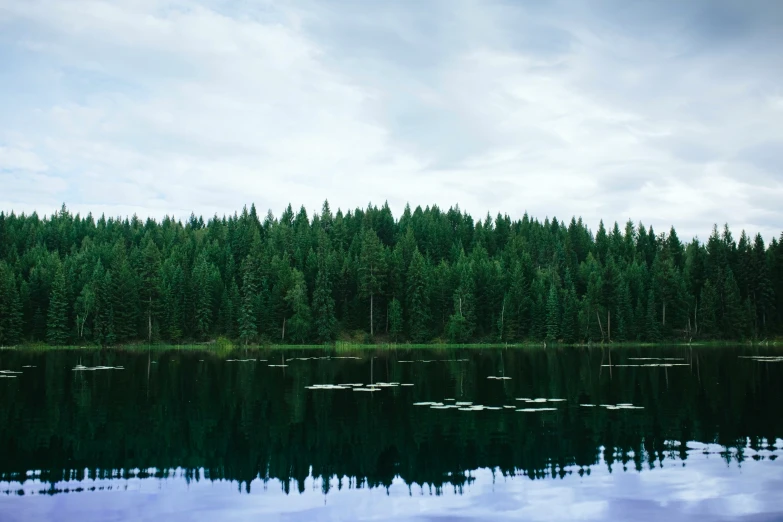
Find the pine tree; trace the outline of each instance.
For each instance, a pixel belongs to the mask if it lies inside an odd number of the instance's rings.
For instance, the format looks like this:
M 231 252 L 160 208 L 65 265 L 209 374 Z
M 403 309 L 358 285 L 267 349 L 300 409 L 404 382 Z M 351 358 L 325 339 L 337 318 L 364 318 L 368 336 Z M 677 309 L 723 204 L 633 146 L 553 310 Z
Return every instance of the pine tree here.
M 474 296 L 475 286 L 473 267 L 473 263 L 463 255 L 458 262 L 457 269 L 459 276 L 459 284 L 453 296 L 453 312 L 449 319 L 447 330 L 450 341 L 458 343 L 466 343 L 471 339 L 476 329 L 475 304 L 475 300 Z
M 147 321 L 147 335 L 148 341 L 152 341 L 153 322 L 158 320 L 160 314 L 161 280 L 160 272 L 161 266 L 161 257 L 160 252 L 154 242 L 149 238 L 144 250 L 142 264 L 140 274 L 141 281 L 140 290 L 140 299 Z
M 634 316 L 631 304 L 631 296 L 629 286 L 627 282 L 622 282 L 619 289 L 616 319 L 616 339 L 622 342 L 631 340 L 635 338 L 634 326 Z
M 723 313 L 721 318 L 722 334 L 725 339 L 738 339 L 746 336 L 745 319 L 745 311 L 743 307 L 743 303 L 740 296 L 740 292 L 732 271 L 728 268 L 725 272 L 723 284 Z
M 389 335 L 393 342 L 398 342 L 401 338 L 403 331 L 403 322 L 402 307 L 399 300 L 395 298 L 390 302 L 389 309 L 389 321 L 390 325 L 389 330 Z
M 255 274 L 255 267 L 252 259 L 248 256 L 242 266 L 242 278 L 243 282 L 241 290 L 241 295 L 242 301 L 239 318 L 239 333 L 241 341 L 246 345 L 255 340 L 258 336 L 258 332 L 256 319 L 258 314 L 258 289 Z
M 558 292 L 553 283 L 550 287 L 546 305 L 547 309 L 546 332 L 546 342 L 553 343 L 557 341 L 559 334 L 559 311 Z
M 407 275 L 407 288 L 406 295 L 408 315 L 408 329 L 410 338 L 415 342 L 421 342 L 427 339 L 428 334 L 429 312 L 429 298 L 427 284 L 426 264 L 424 259 L 416 247 L 413 253 Z
M 4 262 L 0 260 L 0 346 L 17 344 L 21 340 L 22 334 L 22 306 L 14 274 L 11 268 Z
M 65 342 L 111 344 L 140 340 L 176 342 L 222 336 L 255 343 L 281 339 L 329 342 L 339 334 L 364 329 L 374 335 L 380 328 L 393 339 L 426 342 L 445 337 L 461 341 L 560 340 L 570 342 L 606 340 L 639 341 L 672 340 L 676 338 L 770 339 L 783 334 L 783 242 L 741 233 L 736 243 L 728 226 L 715 227 L 704 245 L 696 239 L 683 246 L 673 228 L 664 235 L 629 220 L 623 233 L 617 223 L 594 236 L 581 219 L 573 219 L 567 228 L 555 218 L 541 222 L 525 214 L 517 222 L 502 214 L 477 221 L 457 207 L 442 212 L 437 206 L 407 208 L 396 223 L 388 205 L 334 213 L 325 202 L 319 214 L 295 213 L 289 204 L 278 221 L 270 211 L 261 224 L 254 205 L 237 215 L 206 220 L 194 214 L 188 221 L 98 218 L 73 216 L 64 208 L 49 218 L 0 214 L 0 344 L 52 339 L 62 343 L 60 323 L 65 322 Z M 65 274 L 64 292 L 53 284 L 58 268 Z M 249 257 L 254 261 L 250 276 L 239 266 Z M 305 293 L 293 274 L 293 268 L 302 274 Z M 304 306 L 311 306 L 309 321 Z
M 566 271 L 566 280 L 565 293 L 563 301 L 563 312 L 561 321 L 560 332 L 565 343 L 575 343 L 580 337 L 578 330 L 578 317 L 579 303 L 571 280 L 570 271 Z
M 303 274 L 298 269 L 293 269 L 291 287 L 287 294 L 285 299 L 289 306 L 292 314 L 288 322 L 289 337 L 292 342 L 301 344 L 308 340 L 311 326 L 311 311 L 307 301 L 307 289 Z
M 324 251 L 324 255 L 319 256 L 319 266 L 315 284 L 316 286 L 313 296 L 313 311 L 316 340 L 320 343 L 328 342 L 333 340 L 336 332 L 337 321 L 335 315 L 335 303 L 332 295 L 331 280 L 328 260 Z
M 383 246 L 374 230 L 368 228 L 362 233 L 361 240 L 361 248 L 358 267 L 359 275 L 359 289 L 361 297 L 365 298 L 369 298 L 370 309 L 369 313 L 370 325 L 370 336 L 374 335 L 374 297 L 381 292 L 384 286 L 385 258 Z
M 47 318 L 47 333 L 46 337 L 47 343 L 57 346 L 67 344 L 68 339 L 67 312 L 68 306 L 66 292 L 66 285 L 63 267 L 58 265 L 53 282 L 50 297 Z
M 651 289 L 648 293 L 646 312 L 646 319 L 645 323 L 646 329 L 646 339 L 651 342 L 656 342 L 660 340 L 660 325 L 657 318 L 656 309 L 656 305 L 653 293 Z
M 214 266 L 206 260 L 206 256 L 202 255 L 199 258 L 194 268 L 193 275 L 195 306 L 196 325 L 197 333 L 200 338 L 205 339 L 210 333 L 213 321 L 214 283 L 216 278 Z

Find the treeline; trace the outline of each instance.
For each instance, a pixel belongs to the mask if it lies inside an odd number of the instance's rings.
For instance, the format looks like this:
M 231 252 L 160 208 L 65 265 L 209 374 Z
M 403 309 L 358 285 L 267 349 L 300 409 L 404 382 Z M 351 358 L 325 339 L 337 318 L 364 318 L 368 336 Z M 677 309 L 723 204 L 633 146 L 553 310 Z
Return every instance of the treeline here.
M 539 221 L 526 216 L 514 222 L 505 214 L 476 221 L 457 207 L 442 211 L 436 206 L 406 210 L 397 221 L 387 205 L 332 214 L 327 201 L 319 214 L 294 213 L 290 204 L 278 219 L 271 212 L 261 219 L 253 206 L 234 216 L 205 220 L 192 216 L 187 222 L 84 217 L 72 214 L 64 207 L 49 218 L 0 213 L 0 346 L 43 341 L 55 345 L 92 343 L 110 345 L 146 340 L 161 342 L 205 341 L 220 336 L 246 343 L 325 343 L 340 339 L 403 342 L 500 342 L 543 341 L 563 343 L 708 339 L 762 339 L 783 334 L 783 237 L 766 245 L 760 234 L 752 239 L 743 232 L 737 242 L 728 227 L 714 228 L 706 243 L 682 243 L 673 228 L 665 235 L 629 221 L 622 231 L 616 223 L 610 231 L 602 223 L 594 235 L 580 219 Z

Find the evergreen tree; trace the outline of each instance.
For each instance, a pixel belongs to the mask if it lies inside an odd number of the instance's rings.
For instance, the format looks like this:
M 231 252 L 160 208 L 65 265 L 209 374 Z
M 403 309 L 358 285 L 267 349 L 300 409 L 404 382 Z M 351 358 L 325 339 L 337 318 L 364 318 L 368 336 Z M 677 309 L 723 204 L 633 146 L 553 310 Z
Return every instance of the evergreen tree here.
M 389 321 L 390 325 L 389 330 L 389 335 L 393 342 L 398 342 L 401 338 L 403 331 L 403 322 L 402 307 L 399 300 L 395 298 L 390 302 L 389 309 Z
M 384 274 L 385 269 L 384 265 L 385 258 L 382 244 L 374 230 L 366 228 L 361 237 L 361 249 L 358 262 L 359 278 L 359 287 L 360 295 L 364 298 L 369 298 L 370 310 L 369 309 L 370 329 L 370 336 L 374 335 L 374 297 L 383 290 Z
M 0 214 L 0 344 L 45 340 L 109 345 L 144 340 L 177 343 L 222 336 L 248 343 L 284 339 L 294 342 L 327 342 L 354 330 L 385 331 L 391 339 L 427 342 L 447 337 L 462 342 L 541 340 L 586 341 L 670 341 L 703 337 L 736 340 L 745 338 L 770 339 L 783 334 L 783 243 L 774 238 L 767 246 L 762 237 L 741 232 L 736 243 L 728 226 L 714 227 L 705 244 L 695 239 L 683 246 L 674 228 L 657 236 L 651 228 L 628 221 L 623 232 L 617 222 L 608 230 L 601 224 L 595 237 L 581 219 L 573 218 L 567 227 L 555 218 L 541 222 L 526 214 L 516 221 L 503 214 L 476 220 L 455 206 L 444 212 L 436 206 L 407 208 L 396 222 L 387 204 L 333 213 L 326 201 L 320 212 L 311 216 L 288 205 L 279 220 L 270 211 L 261 223 L 254 205 L 237 215 L 207 219 L 194 215 L 184 223 L 166 216 L 163 221 L 72 216 L 64 207 L 48 218 Z
M 428 335 L 429 311 L 429 295 L 427 285 L 427 280 L 426 267 L 424 258 L 416 248 L 413 253 L 407 275 L 407 289 L 406 293 L 408 316 L 408 330 L 410 338 L 415 342 L 421 342 L 426 340 Z
M 205 339 L 210 333 L 213 321 L 214 292 L 215 268 L 207 261 L 206 256 L 200 255 L 193 272 L 194 297 L 196 324 L 196 330 L 199 337 Z
M 67 313 L 68 306 L 66 292 L 66 285 L 64 273 L 62 266 L 58 265 L 52 286 L 47 317 L 47 332 L 46 339 L 48 344 L 55 345 L 63 345 L 67 344 L 68 338 Z
M 291 287 L 286 296 L 286 301 L 291 309 L 292 314 L 288 322 L 288 329 L 290 333 L 290 340 L 300 344 L 305 342 L 309 337 L 309 333 L 311 326 L 311 312 L 307 300 L 307 289 L 303 274 L 298 269 L 293 269 Z
M 243 282 L 241 290 L 242 301 L 239 318 L 239 333 L 241 341 L 246 345 L 256 339 L 258 335 L 257 324 L 256 320 L 258 313 L 258 289 L 255 274 L 255 267 L 249 255 L 242 265 L 242 276 Z
M 558 340 L 559 332 L 559 310 L 558 293 L 553 283 L 550 287 L 549 294 L 547 300 L 547 329 L 546 338 L 547 342 L 552 343 L 556 342 Z
M 651 289 L 648 294 L 646 313 L 646 319 L 645 323 L 646 329 L 646 339 L 653 342 L 656 342 L 660 340 L 660 325 L 657 318 L 656 309 L 656 305 L 654 297 L 654 294 Z
M 161 263 L 161 255 L 159 250 L 152 239 L 148 239 L 143 254 L 142 264 L 140 274 L 141 282 L 140 289 L 140 299 L 147 321 L 147 335 L 148 341 L 152 340 L 153 321 L 157 321 L 159 317 L 161 309 L 160 296 L 161 298 L 161 279 L 160 275 Z
M 23 318 L 22 305 L 14 274 L 10 267 L 4 262 L 0 260 L 0 346 L 9 345 L 14 345 L 20 342 L 22 337 Z
M 562 338 L 565 343 L 573 343 L 580 339 L 578 328 L 578 318 L 579 304 L 572 278 L 570 269 L 566 269 L 564 283 L 563 311 L 561 320 L 560 331 Z
M 313 311 L 316 340 L 320 343 L 328 342 L 333 340 L 336 332 L 337 323 L 335 315 L 335 303 L 332 296 L 331 275 L 328 256 L 325 245 L 325 240 L 323 240 L 323 245 L 319 248 L 318 265 L 318 271 L 315 284 L 315 290 L 313 294 Z

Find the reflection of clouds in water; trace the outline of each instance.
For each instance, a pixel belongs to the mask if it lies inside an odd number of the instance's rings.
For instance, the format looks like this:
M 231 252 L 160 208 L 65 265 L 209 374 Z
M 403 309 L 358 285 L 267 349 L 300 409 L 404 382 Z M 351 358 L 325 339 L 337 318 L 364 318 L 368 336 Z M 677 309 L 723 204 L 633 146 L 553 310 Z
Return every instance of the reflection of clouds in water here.
M 460 495 L 455 487 L 445 487 L 438 496 L 428 487 L 408 486 L 398 477 L 387 492 L 384 488 L 349 489 L 346 478 L 338 491 L 338 480 L 332 478 L 328 495 L 322 494 L 322 481 L 307 478 L 303 494 L 285 494 L 279 481 L 271 480 L 266 485 L 258 479 L 251 482 L 251 494 L 239 493 L 236 482 L 185 481 L 180 478 L 164 480 L 92 481 L 59 483 L 60 488 L 112 484 L 112 491 L 46 496 L 28 495 L 46 487 L 29 481 L 22 488 L 29 494 L 23 497 L 4 497 L 4 514 L 12 513 L 10 520 L 50 519 L 92 521 L 135 518 L 142 513 L 169 520 L 193 520 L 218 514 L 221 521 L 256 519 L 305 521 L 320 520 L 622 520 L 652 521 L 664 519 L 668 522 L 695 520 L 733 519 L 783 511 L 783 498 L 777 493 L 783 480 L 783 468 L 769 460 L 728 465 L 715 451 L 721 446 L 694 444 L 687 461 L 665 459 L 662 466 L 652 470 L 622 472 L 618 464 L 611 474 L 602 462 L 592 468 L 590 476 L 579 477 L 576 467 L 562 480 L 531 480 L 524 476 L 506 477 L 485 468 L 469 474 L 476 480 L 464 486 Z M 0 490 L 19 489 L 19 484 L 0 483 Z

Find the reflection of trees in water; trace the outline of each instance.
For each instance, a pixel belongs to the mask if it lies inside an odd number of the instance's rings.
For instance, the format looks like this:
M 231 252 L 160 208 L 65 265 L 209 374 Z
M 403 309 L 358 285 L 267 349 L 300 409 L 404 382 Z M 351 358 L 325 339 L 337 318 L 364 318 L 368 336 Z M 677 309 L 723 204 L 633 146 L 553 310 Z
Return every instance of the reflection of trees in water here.
M 316 476 L 327 493 L 330 487 L 388 487 L 396 477 L 438 492 L 444 486 L 458 490 L 471 480 L 471 469 L 490 468 L 502 476 L 562 477 L 571 472 L 586 474 L 601 461 L 611 470 L 648 470 L 668 459 L 687 460 L 687 441 L 719 444 L 726 462 L 745 460 L 745 448 L 763 449 L 783 433 L 783 366 L 736 359 L 740 349 L 666 350 L 667 356 L 685 357 L 688 367 L 601 369 L 602 349 L 456 351 L 404 353 L 404 359 L 466 359 L 470 361 L 395 364 L 396 352 L 375 352 L 375 380 L 390 382 L 414 382 L 416 387 L 387 389 L 370 395 L 343 390 L 305 390 L 312 383 L 368 382 L 370 353 L 365 360 L 289 361 L 288 372 L 274 371 L 262 363 L 229 363 L 198 353 L 153 352 L 152 357 L 114 351 L 81 353 L 82 365 L 123 365 L 124 371 L 73 372 L 75 354 L 63 352 L 1 354 L 2 368 L 37 365 L 0 389 L 0 480 L 25 481 L 29 470 L 40 470 L 40 480 L 53 483 L 66 480 L 168 477 L 179 467 L 185 480 L 234 480 L 246 485 L 255 478 L 280 480 L 285 488 L 303 490 L 306 477 Z M 518 413 L 510 410 L 469 412 L 412 407 L 414 400 L 441 400 L 449 396 L 485 405 L 518 404 L 517 397 L 567 398 L 554 412 Z M 579 402 L 598 404 L 633 403 L 646 409 L 613 411 L 576 406 Z M 644 356 L 640 349 L 613 350 L 612 362 L 619 365 L 629 357 Z M 501 369 L 510 381 L 487 380 Z

